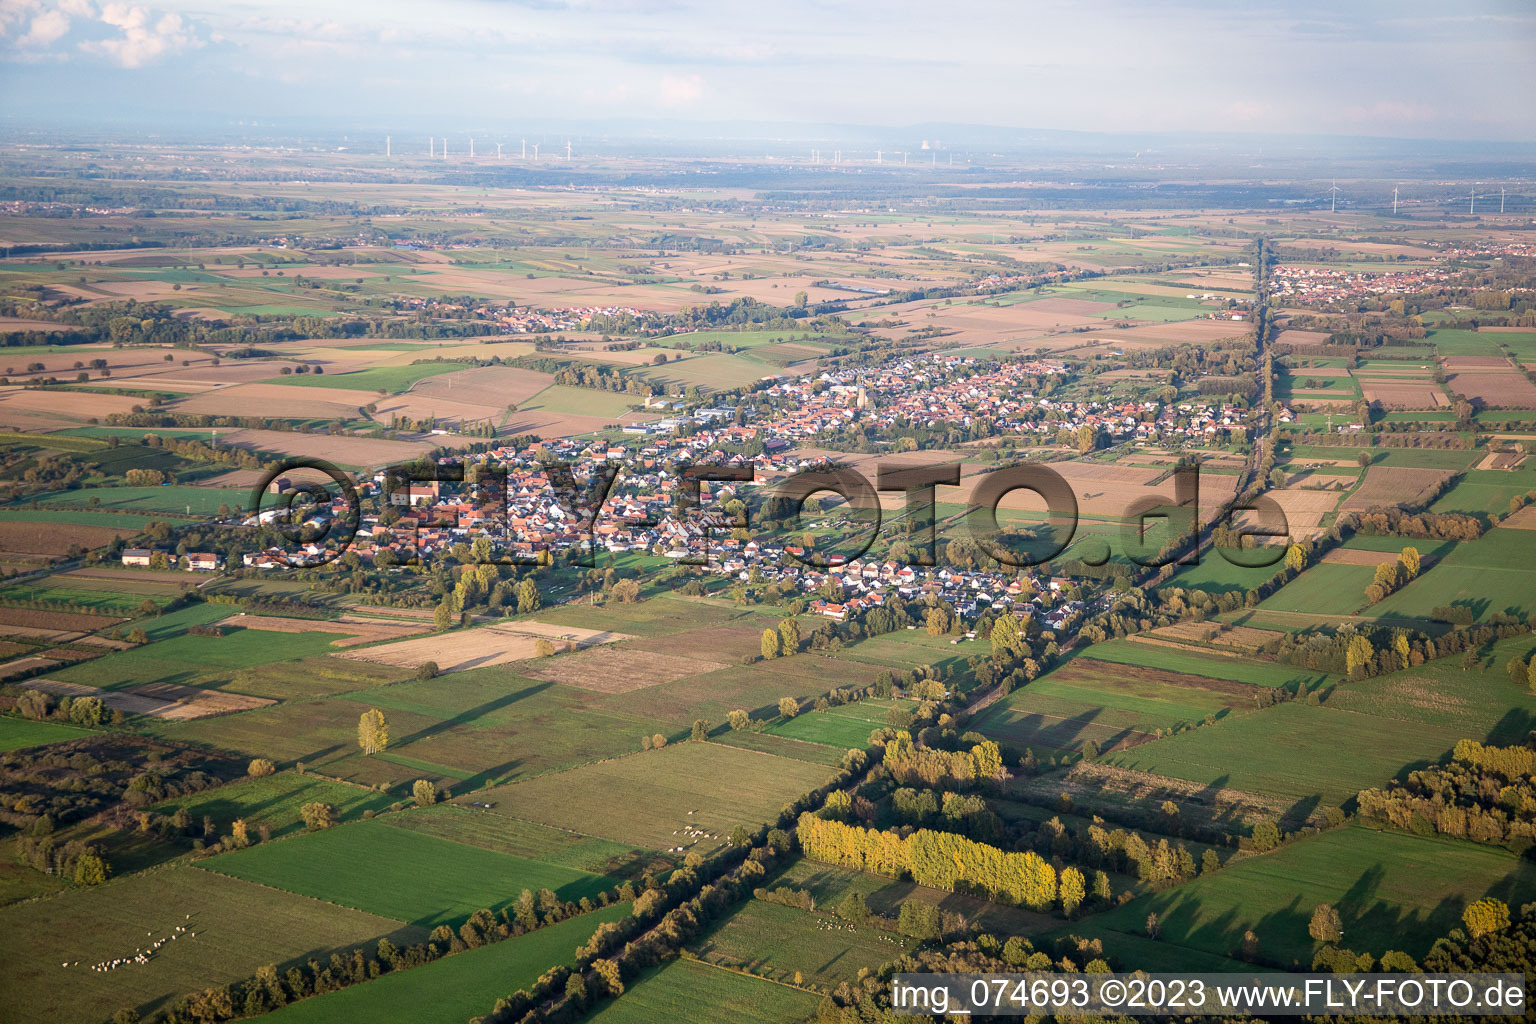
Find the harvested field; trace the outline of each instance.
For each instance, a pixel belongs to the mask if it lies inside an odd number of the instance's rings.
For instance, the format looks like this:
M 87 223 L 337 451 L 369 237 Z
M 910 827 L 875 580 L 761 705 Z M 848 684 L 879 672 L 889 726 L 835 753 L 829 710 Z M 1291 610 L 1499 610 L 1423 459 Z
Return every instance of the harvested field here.
M 1273 341 L 1276 346 L 1288 347 L 1292 346 L 1301 347 L 1325 344 L 1330 336 L 1327 332 L 1315 332 L 1300 330 L 1281 330 Z
M 131 525 L 119 528 L 79 525 L 56 522 L 28 522 L 0 519 L 0 551 L 51 556 L 66 556 L 75 548 L 89 550 L 107 545 L 118 539 L 132 536 L 140 531 Z
M 441 674 L 529 659 L 537 657 L 536 643 L 541 639 L 573 642 L 579 647 L 589 647 L 631 638 L 625 634 L 529 621 L 509 621 L 501 623 L 382 645 L 335 655 L 340 657 L 399 667 L 416 667 L 430 661 L 436 663 Z
M 151 592 L 161 588 L 157 585 L 177 586 L 189 582 L 190 573 L 175 570 L 159 571 L 144 569 L 121 570 L 106 568 L 79 568 L 55 575 L 53 579 L 91 581 L 94 585 L 118 583 L 127 592 Z
M 1293 800 L 1226 788 L 1220 788 L 1116 766 L 1103 762 L 1077 762 L 1064 776 L 1053 776 L 1048 779 L 1015 782 L 1013 789 L 1024 792 L 1048 785 L 1053 801 L 1061 792 L 1070 795 L 1075 803 L 1085 808 L 1094 808 L 1107 804 L 1112 806 L 1155 807 L 1165 800 L 1172 800 L 1180 806 L 1182 814 L 1196 820 L 1218 820 L 1227 823 L 1276 819 L 1292 807 Z
M 112 413 L 128 413 L 137 405 L 143 405 L 143 398 L 126 396 L 55 390 L 25 390 L 19 389 L 0 389 L 0 423 L 28 431 L 44 431 L 80 426 L 92 417 L 100 417 Z
M 1447 356 L 1442 359 L 1442 364 L 1448 373 L 1453 373 L 1469 371 L 1492 371 L 1513 370 L 1509 360 L 1500 356 Z
M 762 628 L 752 626 L 716 626 L 690 630 L 683 634 L 641 639 L 627 646 L 628 648 L 669 653 L 679 650 L 684 645 L 695 657 L 715 659 L 732 664 L 738 663 L 742 656 L 760 654 Z
M 1528 409 L 1536 407 L 1536 387 L 1521 373 L 1506 365 L 1505 372 L 1461 372 L 1450 374 L 1447 379 L 1447 386 L 1453 393 L 1464 395 L 1470 399 L 1480 400 L 1487 406 L 1498 408 L 1515 408 Z
M 1528 505 L 1502 521 L 1499 527 L 1520 530 L 1536 530 L 1536 505 Z
M 220 445 L 270 452 L 321 458 L 340 465 L 374 467 L 412 461 L 423 452 L 433 450 L 436 446 L 426 442 L 381 440 L 372 438 L 241 429 L 220 434 Z
M 629 648 L 605 646 L 539 662 L 536 666 L 523 668 L 519 674 L 601 693 L 621 693 L 669 682 L 696 674 L 726 668 L 723 664 Z
M 0 631 L 17 635 L 47 636 L 60 640 L 64 633 L 90 632 L 110 627 L 125 620 L 118 617 L 16 608 L 0 608 Z
M 1340 505 L 1341 510 L 1366 509 L 1378 506 L 1398 507 L 1419 502 L 1428 497 L 1441 483 L 1455 474 L 1448 470 L 1374 466 L 1367 469 L 1363 484 Z
M 1265 644 L 1283 637 L 1281 632 L 1245 626 L 1223 627 L 1222 623 L 1203 622 L 1185 622 L 1155 629 L 1147 634 L 1138 634 L 1128 638 L 1134 640 L 1144 636 L 1159 638 L 1175 642 L 1196 643 L 1251 654 Z
M 1296 537 L 1311 537 L 1322 533 L 1322 521 L 1325 515 L 1333 511 L 1340 499 L 1338 493 L 1313 488 L 1297 487 L 1289 487 L 1265 492 L 1272 497 L 1285 513 L 1291 536 Z
M 1057 297 L 1034 300 L 1026 304 L 1029 311 L 1049 313 L 1064 313 L 1080 315 L 1089 315 L 1115 309 L 1114 303 Z
M 200 689 L 168 683 L 152 683 L 110 691 L 87 685 L 48 679 L 33 679 L 26 682 L 27 687 L 60 695 L 97 697 L 107 706 L 128 714 L 140 714 L 168 720 L 188 720 L 248 710 L 274 704 L 274 700 L 232 693 Z
M 425 399 L 440 399 L 504 409 L 510 404 L 521 405 L 554 383 L 554 375 L 531 370 L 504 366 L 487 366 L 456 371 L 418 380 L 408 394 Z
M 64 662 L 48 658 L 33 656 L 19 659 L 0 665 L 0 681 L 13 679 L 29 675 L 35 672 L 49 670 L 61 666 Z
M 1523 453 L 1517 452 L 1489 452 L 1475 468 L 1479 470 L 1513 470 L 1519 467 L 1525 460 L 1527 456 Z
M 1370 566 L 1390 564 L 1398 559 L 1398 553 L 1389 551 L 1374 551 L 1341 547 L 1329 551 L 1322 559 L 1322 563 Z
M 331 418 L 343 420 L 357 419 L 362 407 L 379 399 L 375 392 L 337 388 L 301 388 L 265 383 L 245 383 L 206 392 L 177 402 L 173 410 L 180 413 L 301 419 Z
M 1383 407 L 1389 409 L 1436 409 L 1449 407 L 1450 401 L 1442 390 L 1435 384 L 1363 382 L 1361 386 L 1363 397 L 1370 402 L 1380 402 Z
M 332 642 L 333 646 L 345 647 L 418 635 L 431 628 L 424 624 L 419 626 L 382 622 L 376 619 L 345 615 L 333 620 L 318 620 L 242 614 L 226 620 L 223 624 L 247 629 L 285 633 L 330 633 L 341 634 L 343 638 Z

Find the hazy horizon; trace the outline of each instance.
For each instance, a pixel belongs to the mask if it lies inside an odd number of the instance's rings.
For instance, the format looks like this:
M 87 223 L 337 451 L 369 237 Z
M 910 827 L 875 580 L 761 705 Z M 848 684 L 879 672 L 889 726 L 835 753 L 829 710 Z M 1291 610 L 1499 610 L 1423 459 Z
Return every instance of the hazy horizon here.
M 1474 0 L 1448 15 L 1439 4 L 1370 2 L 1344 12 L 1312 0 L 1235 9 L 1204 0 L 1098 4 L 1093 10 L 1053 0 L 1024 10 L 983 0 L 948 7 L 941 23 L 916 4 L 818 6 L 794 1 L 767 14 L 743 4 L 455 0 L 420 8 L 396 2 L 235 3 L 0 0 L 0 112 L 8 118 L 75 123 L 119 119 L 146 126 L 215 117 L 227 123 L 293 119 L 360 126 L 497 125 L 548 120 L 906 127 L 927 124 L 998 126 L 1009 130 L 1108 133 L 1217 133 L 1522 142 L 1535 140 L 1536 11 L 1513 0 Z

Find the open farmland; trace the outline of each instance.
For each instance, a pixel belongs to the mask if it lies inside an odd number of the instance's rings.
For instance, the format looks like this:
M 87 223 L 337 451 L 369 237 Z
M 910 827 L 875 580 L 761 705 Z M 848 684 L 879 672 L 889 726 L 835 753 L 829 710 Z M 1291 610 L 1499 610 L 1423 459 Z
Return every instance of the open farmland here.
M 206 861 L 209 870 L 430 928 L 461 918 L 483 907 L 496 911 L 515 902 L 521 891 L 549 888 L 568 901 L 594 896 L 617 882 L 592 874 L 530 861 L 404 829 L 392 828 L 379 819 L 347 825 L 256 846 Z
M 647 971 L 629 987 L 624 998 L 604 1006 L 589 1019 L 595 1024 L 704 1024 L 724 1018 L 742 1024 L 793 1024 L 810 1016 L 820 998 L 813 993 L 698 962 L 679 960 Z
M 249 976 L 264 964 L 287 962 L 375 943 L 381 937 L 417 942 L 422 933 L 397 921 L 268 888 L 190 866 L 114 880 L 100 889 L 75 889 L 39 900 L 0 909 L 0 944 L 10 971 L 7 1000 L 11 1019 L 28 1024 L 102 1020 L 126 1005 L 145 1013 L 162 1009 L 188 991 Z M 189 929 L 142 964 L 129 964 L 109 972 L 92 972 L 91 963 L 132 956 L 149 942 L 173 934 L 179 925 Z
M 537 646 L 540 640 L 586 647 L 627 639 L 627 636 L 607 631 L 555 625 L 539 621 L 519 620 L 477 627 L 469 631 L 448 636 L 436 636 L 396 642 L 344 653 L 337 656 L 385 665 L 412 668 L 431 662 L 437 664 L 439 672 L 450 673 L 539 657 Z
M 783 803 L 828 781 L 831 769 L 758 752 L 708 743 L 683 743 L 590 765 L 491 790 L 486 796 L 498 813 L 617 841 L 663 850 L 697 850 L 702 853 L 718 849 L 737 825 L 753 828 L 776 819 Z
M 1143 933 L 1148 912 L 1157 912 L 1162 925 L 1161 941 L 1227 957 L 1239 951 L 1245 929 L 1254 929 L 1266 960 L 1282 964 L 1308 964 L 1319 945 L 1306 933 L 1313 902 L 1297 901 L 1297 892 L 1309 892 L 1309 899 L 1337 905 L 1351 948 L 1379 955 L 1391 948 L 1422 957 L 1428 936 L 1441 934 L 1459 923 L 1458 908 L 1485 894 L 1510 899 L 1536 882 L 1536 867 L 1504 851 L 1456 840 L 1348 827 L 1301 840 L 1278 852 L 1249 858 L 1170 892 L 1148 895 L 1094 918 L 1086 924 L 1087 934 L 1102 936 L 1108 949 L 1119 933 Z
M 1345 499 L 1339 508 L 1365 510 L 1375 507 L 1398 507 L 1421 503 L 1452 475 L 1449 471 L 1430 469 L 1407 468 L 1396 466 L 1371 466 L 1367 470 L 1361 486 Z
M 1536 874 L 1524 849 L 1536 784 L 1517 768 L 1536 731 L 1536 528 L 1536 283 L 1526 142 L 1442 144 L 1333 136 L 1338 203 L 1305 149 L 1150 130 L 1131 137 L 940 125 L 917 131 L 810 126 L 758 140 L 751 129 L 635 136 L 621 124 L 519 143 L 475 124 L 475 96 L 428 141 L 386 121 L 317 120 L 301 139 L 258 102 L 215 126 L 97 128 L 43 109 L 153 79 L 171 106 L 250 89 L 242 39 L 214 9 L 185 16 L 185 38 L 130 69 L 82 18 L 50 44 L 45 18 L 16 34 L 39 86 L 0 151 L 0 342 L 0 510 L 0 949 L 14 977 L 1 1018 L 51 1024 L 218 1024 L 274 1014 L 295 1024 L 447 1024 L 528 1016 L 518 989 L 557 1024 L 785 1024 L 886 1012 L 837 992 L 911 951 L 966 971 L 1015 938 L 1059 965 L 1102 957 L 1115 971 L 1309 969 L 1313 907 L 1337 903 L 1351 955 L 1447 946 L 1464 966 L 1526 969 L 1536 933 Z M 265 478 L 317 479 L 304 458 L 327 460 L 357 484 L 359 531 L 311 546 L 316 565 L 285 565 L 286 530 L 240 514 Z M 1083 873 L 1090 895 L 1028 910 L 979 896 L 1028 850 Z M 810 814 L 860 825 L 889 853 L 916 828 L 968 839 L 905 842 L 904 853 L 940 852 L 903 879 L 807 858 L 857 859 L 851 835 L 821 846 Z M 1041 565 L 999 559 L 977 499 L 992 492 L 1007 545 L 1038 552 L 1066 533 L 1021 469 L 1047 467 L 1076 500 L 1071 546 Z M 793 478 L 832 468 L 871 483 L 883 520 L 874 533 L 829 489 L 800 502 Z M 1459 749 L 1455 811 L 1380 806 L 1398 782 L 1426 791 L 1463 740 L 1517 750 Z M 1221 18 L 1173 25 L 1204 55 L 1279 45 L 1261 10 L 1241 42 Z M 731 100 L 719 67 L 655 86 L 679 119 Z M 1288 532 L 1237 554 L 1258 514 L 1225 509 L 1239 495 L 1278 503 Z M 596 956 L 623 965 L 616 997 L 604 962 L 567 980 L 579 945 L 641 908 Z M 1512 920 L 1488 941 L 1464 941 L 1470 902 L 1503 899 Z M 1365 586 L 1412 545 L 1422 571 L 1370 605 Z M 268 1011 L 261 991 L 218 991 L 272 963 L 291 1001 Z M 336 107 L 351 56 L 332 46 L 310 69 Z M 1202 530 L 1192 546 L 1173 502 L 1197 466 Z M 953 465 L 958 483 L 906 491 L 889 471 Z M 487 9 L 472 30 L 495 46 L 517 14 Z M 546 889 L 576 906 L 543 906 L 533 931 L 520 894 Z M 185 63 L 228 64 L 218 83 L 182 81 Z M 1476 114 L 1511 140 L 1508 96 Z M 429 47 L 465 24 L 451 13 L 417 34 Z M 834 8 L 814 24 L 839 41 L 854 22 Z M 538 12 L 556 52 L 570 11 Z M 122 564 L 128 546 L 168 560 L 159 571 Z M 388 466 L 412 469 L 410 490 L 380 489 Z M 491 910 L 494 943 L 465 918 Z M 713 467 L 691 509 L 691 469 Z M 371 62 L 400 65 L 388 39 Z
M 545 927 L 530 934 L 505 940 L 405 972 L 389 974 L 371 983 L 293 1003 L 268 1016 L 276 1024 L 350 1024 L 357 1021 L 409 1024 L 458 1024 L 481 1013 L 511 992 L 530 987 L 551 965 L 572 963 L 572 950 L 586 942 L 601 924 L 620 921 L 629 914 L 630 904 L 617 904 Z
M 685 677 L 724 668 L 722 663 L 645 651 L 628 647 L 610 647 L 605 645 L 565 655 L 524 669 L 524 674 L 531 678 L 544 679 L 584 689 L 608 693 L 621 693 L 678 680 Z
M 789 983 L 798 975 L 811 984 L 832 986 L 854 981 L 861 966 L 891 960 L 917 945 L 913 939 L 894 933 L 848 924 L 829 911 L 814 913 L 755 899 L 690 945 L 690 950 L 704 962 L 739 969 L 751 968 L 754 974 Z
M 1039 757 L 1074 750 L 1091 741 L 1103 752 L 1146 742 L 1163 730 L 1199 722 L 1207 716 L 1230 714 L 1235 708 L 1251 709 L 1251 688 L 1246 684 L 1140 666 L 1134 667 L 1080 656 L 1004 698 L 973 723 L 972 728 L 1011 747 L 1036 749 Z
M 1209 786 L 1277 796 L 1294 802 L 1292 812 L 1342 804 L 1362 789 L 1438 760 L 1453 746 L 1456 738 L 1432 724 L 1349 712 L 1326 705 L 1315 707 L 1294 701 L 1111 754 L 1107 759 L 1113 765 Z M 1348 749 L 1351 753 L 1347 763 L 1330 757 L 1331 750 Z
M 53 516 L 45 522 L 0 517 L 0 552 L 57 557 L 101 547 L 139 532 L 138 525 L 131 520 L 124 520 L 121 526 L 88 525 L 63 523 Z

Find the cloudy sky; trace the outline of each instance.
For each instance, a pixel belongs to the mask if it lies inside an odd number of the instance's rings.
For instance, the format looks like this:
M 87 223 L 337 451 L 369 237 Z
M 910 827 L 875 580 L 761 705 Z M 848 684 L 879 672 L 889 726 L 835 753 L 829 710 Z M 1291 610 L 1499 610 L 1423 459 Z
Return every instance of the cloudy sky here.
M 1536 6 L 1528 0 L 1054 0 L 506 0 L 274 0 L 258 4 L 231 0 L 0 0 L 0 115 L 31 120 L 128 117 L 145 122 L 208 114 L 233 121 L 300 116 L 372 128 L 460 121 L 450 127 L 505 126 L 529 119 L 658 118 L 898 125 L 940 122 L 1097 131 L 1241 131 L 1534 141 L 1536 127 Z

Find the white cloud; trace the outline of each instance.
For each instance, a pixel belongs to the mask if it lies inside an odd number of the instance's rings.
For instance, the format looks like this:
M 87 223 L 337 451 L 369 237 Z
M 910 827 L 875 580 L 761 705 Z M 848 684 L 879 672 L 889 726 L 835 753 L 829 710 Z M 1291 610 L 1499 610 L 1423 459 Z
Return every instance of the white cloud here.
M 0 0 L 0 36 L 8 34 L 11 26 L 24 22 L 30 14 L 41 6 L 36 0 Z
M 23 47 L 46 47 L 64 36 L 69 31 L 70 21 L 68 15 L 59 10 L 51 10 L 39 14 L 32 18 L 28 32 L 17 41 L 17 45 Z
M 704 80 L 696 73 L 686 75 L 665 75 L 661 77 L 658 89 L 658 97 L 663 105 L 676 108 L 695 105 L 702 99 L 704 91 Z
M 120 38 L 80 43 L 81 51 L 101 54 L 124 68 L 139 68 L 167 55 L 204 45 L 178 13 L 166 13 L 151 25 L 152 14 L 143 8 L 124 3 L 107 3 L 100 11 L 100 21 L 120 30 L 122 34 Z

